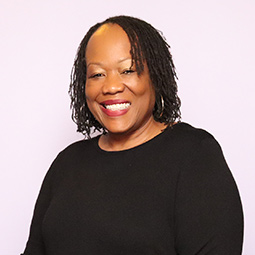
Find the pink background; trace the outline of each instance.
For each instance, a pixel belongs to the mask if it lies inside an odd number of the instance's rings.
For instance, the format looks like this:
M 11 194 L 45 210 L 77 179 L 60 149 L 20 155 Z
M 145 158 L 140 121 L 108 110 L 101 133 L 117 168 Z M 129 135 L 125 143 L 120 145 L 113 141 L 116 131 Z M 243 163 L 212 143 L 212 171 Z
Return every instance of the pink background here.
M 83 36 L 91 25 L 113 15 L 126 14 L 144 19 L 163 32 L 171 46 L 179 78 L 179 93 L 182 100 L 182 111 L 183 121 L 188 122 L 197 127 L 201 127 L 212 133 L 220 143 L 239 188 L 243 203 L 245 216 L 245 232 L 244 255 L 254 254 L 255 218 L 254 189 L 255 141 L 254 99 L 255 93 L 255 32 L 255 0 L 216 0 L 212 1 L 198 0 L 170 0 L 144 1 L 132 0 L 126 1 L 100 0 L 94 1 L 40 0 L 0 0 L 0 69 L 1 91 L 0 95 L 1 125 L 0 143 L 1 149 L 0 196 L 1 205 L 0 230 L 0 254 L 10 255 L 22 253 L 26 242 L 34 205 L 43 178 L 49 166 L 59 151 L 71 143 L 84 137 L 76 133 L 76 128 L 70 119 L 68 91 L 70 72 L 77 47 Z

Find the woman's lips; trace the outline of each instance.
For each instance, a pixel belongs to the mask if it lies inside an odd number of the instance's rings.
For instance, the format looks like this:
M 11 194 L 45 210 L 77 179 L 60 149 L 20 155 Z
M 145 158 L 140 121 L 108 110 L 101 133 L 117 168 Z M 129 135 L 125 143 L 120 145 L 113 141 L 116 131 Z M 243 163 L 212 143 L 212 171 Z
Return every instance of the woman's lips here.
M 129 101 L 121 99 L 117 99 L 113 100 L 106 100 L 100 103 L 102 111 L 107 115 L 113 117 L 115 117 L 123 115 L 129 110 L 131 104 Z

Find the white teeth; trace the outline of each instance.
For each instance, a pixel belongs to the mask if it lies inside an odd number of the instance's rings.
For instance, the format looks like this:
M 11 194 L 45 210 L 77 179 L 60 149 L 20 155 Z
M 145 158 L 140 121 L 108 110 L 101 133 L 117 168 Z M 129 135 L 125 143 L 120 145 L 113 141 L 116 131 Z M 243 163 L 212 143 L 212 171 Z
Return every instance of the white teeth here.
M 127 109 L 130 105 L 130 103 L 122 103 L 120 104 L 105 105 L 104 105 L 106 109 L 113 110 L 111 111 L 122 110 Z

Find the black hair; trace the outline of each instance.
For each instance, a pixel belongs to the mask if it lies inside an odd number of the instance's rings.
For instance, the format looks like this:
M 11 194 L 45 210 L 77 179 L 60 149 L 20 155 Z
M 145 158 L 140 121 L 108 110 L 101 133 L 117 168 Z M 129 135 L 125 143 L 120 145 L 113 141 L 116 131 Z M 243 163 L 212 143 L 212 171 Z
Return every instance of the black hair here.
M 95 31 L 104 24 L 110 23 L 119 25 L 126 33 L 129 39 L 131 46 L 130 53 L 139 76 L 144 70 L 144 63 L 146 62 L 148 67 L 150 78 L 155 90 L 155 104 L 153 112 L 153 116 L 156 121 L 171 126 L 175 121 L 180 119 L 180 100 L 177 94 L 177 76 L 170 51 L 170 47 L 163 36 L 161 32 L 156 29 L 148 23 L 140 19 L 123 15 L 111 17 L 100 23 L 98 23 L 91 27 L 81 42 L 79 46 L 72 70 L 69 92 L 71 99 L 72 119 L 77 125 L 77 131 L 83 133 L 86 137 L 90 138 L 91 129 L 105 133 L 104 129 L 98 121 L 94 117 L 90 111 L 86 102 L 85 92 L 86 76 L 86 61 L 85 57 L 86 49 L 89 40 Z

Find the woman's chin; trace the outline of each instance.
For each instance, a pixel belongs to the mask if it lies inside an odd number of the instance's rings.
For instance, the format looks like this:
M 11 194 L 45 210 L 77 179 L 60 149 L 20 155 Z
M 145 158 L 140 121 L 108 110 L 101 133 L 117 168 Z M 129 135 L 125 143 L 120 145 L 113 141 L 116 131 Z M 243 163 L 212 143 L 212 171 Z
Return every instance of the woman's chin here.
M 124 135 L 130 133 L 128 132 L 132 132 L 132 130 L 131 130 L 125 126 L 111 126 L 107 125 L 109 126 L 105 127 L 107 131 L 108 134 L 111 135 L 116 135 L 116 136 L 120 135 Z

